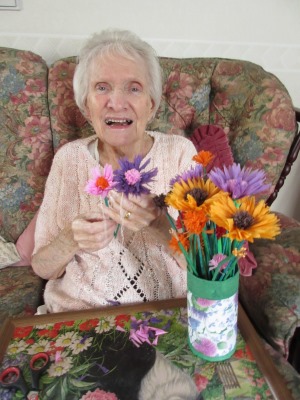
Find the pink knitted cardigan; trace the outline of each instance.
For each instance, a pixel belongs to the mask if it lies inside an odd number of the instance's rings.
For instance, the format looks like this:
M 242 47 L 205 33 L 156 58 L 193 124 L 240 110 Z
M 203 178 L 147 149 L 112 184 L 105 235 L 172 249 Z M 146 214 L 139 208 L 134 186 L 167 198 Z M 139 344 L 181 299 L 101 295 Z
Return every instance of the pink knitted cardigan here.
M 79 251 L 66 267 L 65 274 L 58 279 L 47 281 L 44 298 L 48 311 L 55 312 L 96 307 L 110 304 L 114 302 L 127 303 L 179 297 L 186 295 L 186 273 L 178 265 L 168 249 L 162 244 L 154 227 L 147 227 L 136 233 L 122 228 L 116 238 L 104 249 L 91 253 Z M 36 226 L 34 253 L 40 248 L 49 243 L 56 237 L 61 229 L 78 215 L 86 212 L 105 207 L 101 198 L 85 193 L 84 188 L 90 176 L 90 171 L 97 163 L 88 149 L 88 144 L 95 140 L 97 136 L 93 136 L 66 144 L 56 153 L 47 182 L 43 202 L 40 208 Z M 170 179 L 189 168 L 196 151 L 191 141 L 182 137 L 156 132 L 148 132 L 154 139 L 154 144 L 145 159 L 150 158 L 149 169 L 158 167 L 159 172 L 150 189 L 153 194 L 168 193 Z

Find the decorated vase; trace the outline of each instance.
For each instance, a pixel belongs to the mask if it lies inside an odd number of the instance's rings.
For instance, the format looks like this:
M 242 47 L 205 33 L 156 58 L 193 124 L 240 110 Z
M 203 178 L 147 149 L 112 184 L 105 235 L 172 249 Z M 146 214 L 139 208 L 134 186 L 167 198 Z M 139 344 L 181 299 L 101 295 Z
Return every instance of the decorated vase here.
M 199 278 L 188 271 L 187 282 L 188 334 L 188 340 L 190 348 L 194 354 L 206 360 L 213 361 L 220 361 L 231 357 L 235 351 L 236 346 L 237 334 L 238 298 L 239 273 L 224 281 L 211 281 Z

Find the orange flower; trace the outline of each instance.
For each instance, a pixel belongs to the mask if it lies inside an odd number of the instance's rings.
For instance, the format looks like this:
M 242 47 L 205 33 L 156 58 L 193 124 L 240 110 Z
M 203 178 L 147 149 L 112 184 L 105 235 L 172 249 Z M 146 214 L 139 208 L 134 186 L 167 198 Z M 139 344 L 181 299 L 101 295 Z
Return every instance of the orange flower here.
M 198 163 L 203 165 L 203 167 L 205 167 L 213 160 L 215 156 L 209 151 L 206 151 L 202 150 L 198 152 L 198 154 L 193 157 L 192 160 Z
M 188 251 L 189 247 L 189 241 L 186 235 L 186 234 L 181 233 L 177 233 L 171 232 L 174 234 L 171 239 L 169 243 L 170 247 L 174 250 L 178 252 L 182 252 L 181 247 L 180 249 L 180 244 L 183 246 L 186 251 Z
M 187 230 L 190 234 L 200 234 L 202 231 L 208 219 L 206 213 L 203 209 L 199 209 L 201 210 L 193 210 L 184 212 L 183 217 L 184 224 Z

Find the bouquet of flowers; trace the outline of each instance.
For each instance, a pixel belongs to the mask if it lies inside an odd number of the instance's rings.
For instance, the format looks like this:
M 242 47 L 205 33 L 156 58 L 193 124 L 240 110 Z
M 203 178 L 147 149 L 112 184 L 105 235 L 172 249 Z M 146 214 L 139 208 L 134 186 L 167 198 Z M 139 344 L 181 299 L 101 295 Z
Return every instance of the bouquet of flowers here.
M 150 158 L 142 164 L 142 156 L 137 155 L 131 163 L 126 157 L 119 160 L 120 168 L 114 171 L 111 164 L 106 164 L 101 172 L 99 165 L 92 169 L 92 178 L 87 183 L 85 187 L 85 191 L 90 194 L 102 197 L 106 206 L 109 206 L 108 195 L 112 189 L 127 196 L 130 194 L 137 196 L 150 193 L 150 190 L 148 186 L 156 175 L 159 169 L 155 168 L 145 172 L 145 169 L 150 162 Z M 116 238 L 120 226 L 119 224 L 114 234 Z
M 192 274 L 205 280 L 220 281 L 226 280 L 235 275 L 242 264 L 242 261 L 247 255 L 255 268 L 255 261 L 249 252 L 248 242 L 252 242 L 257 238 L 273 239 L 280 233 L 279 222 L 275 214 L 271 213 L 268 207 L 263 200 L 257 202 L 255 195 L 266 190 L 269 186 L 264 183 L 265 175 L 263 171 L 242 167 L 235 163 L 228 167 L 214 168 L 207 173 L 206 168 L 214 157 L 210 152 L 200 151 L 193 159 L 197 164 L 181 175 L 177 175 L 170 183 L 171 188 L 168 194 L 159 196 L 166 206 L 170 206 L 177 210 L 179 215 L 175 222 L 167 212 L 171 227 L 172 240 L 169 245 L 176 251 L 182 252 L 186 260 L 188 269 Z M 253 269 L 247 269 L 240 268 L 240 274 L 251 275 Z

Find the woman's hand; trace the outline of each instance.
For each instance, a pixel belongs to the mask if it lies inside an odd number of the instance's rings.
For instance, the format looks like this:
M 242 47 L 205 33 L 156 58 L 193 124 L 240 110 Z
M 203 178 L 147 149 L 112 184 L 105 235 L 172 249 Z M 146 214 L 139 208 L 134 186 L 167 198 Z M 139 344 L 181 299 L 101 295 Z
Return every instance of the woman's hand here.
M 113 238 L 113 235 L 117 225 L 115 221 L 109 219 L 101 213 L 97 212 L 92 212 L 86 214 L 80 215 L 74 219 L 72 223 L 65 227 L 51 243 L 39 249 L 32 259 L 32 266 L 35 272 L 44 279 L 56 279 L 63 275 L 67 265 L 79 250 L 90 252 L 96 251 L 106 247 Z
M 88 214 L 80 215 L 73 221 L 71 225 L 73 233 L 73 240 L 78 244 L 79 249 L 91 252 L 99 250 L 107 246 L 113 238 L 114 232 L 117 226 L 117 223 L 108 217 L 104 215 L 99 216 L 99 213 L 90 213 Z
M 109 207 L 105 207 L 103 211 L 105 215 L 113 220 L 117 223 L 135 232 L 139 231 L 145 227 L 150 226 L 152 222 L 156 220 L 161 214 L 161 210 L 156 206 L 151 195 L 142 195 L 138 196 L 129 195 L 127 198 L 125 195 L 112 191 L 109 193 Z

